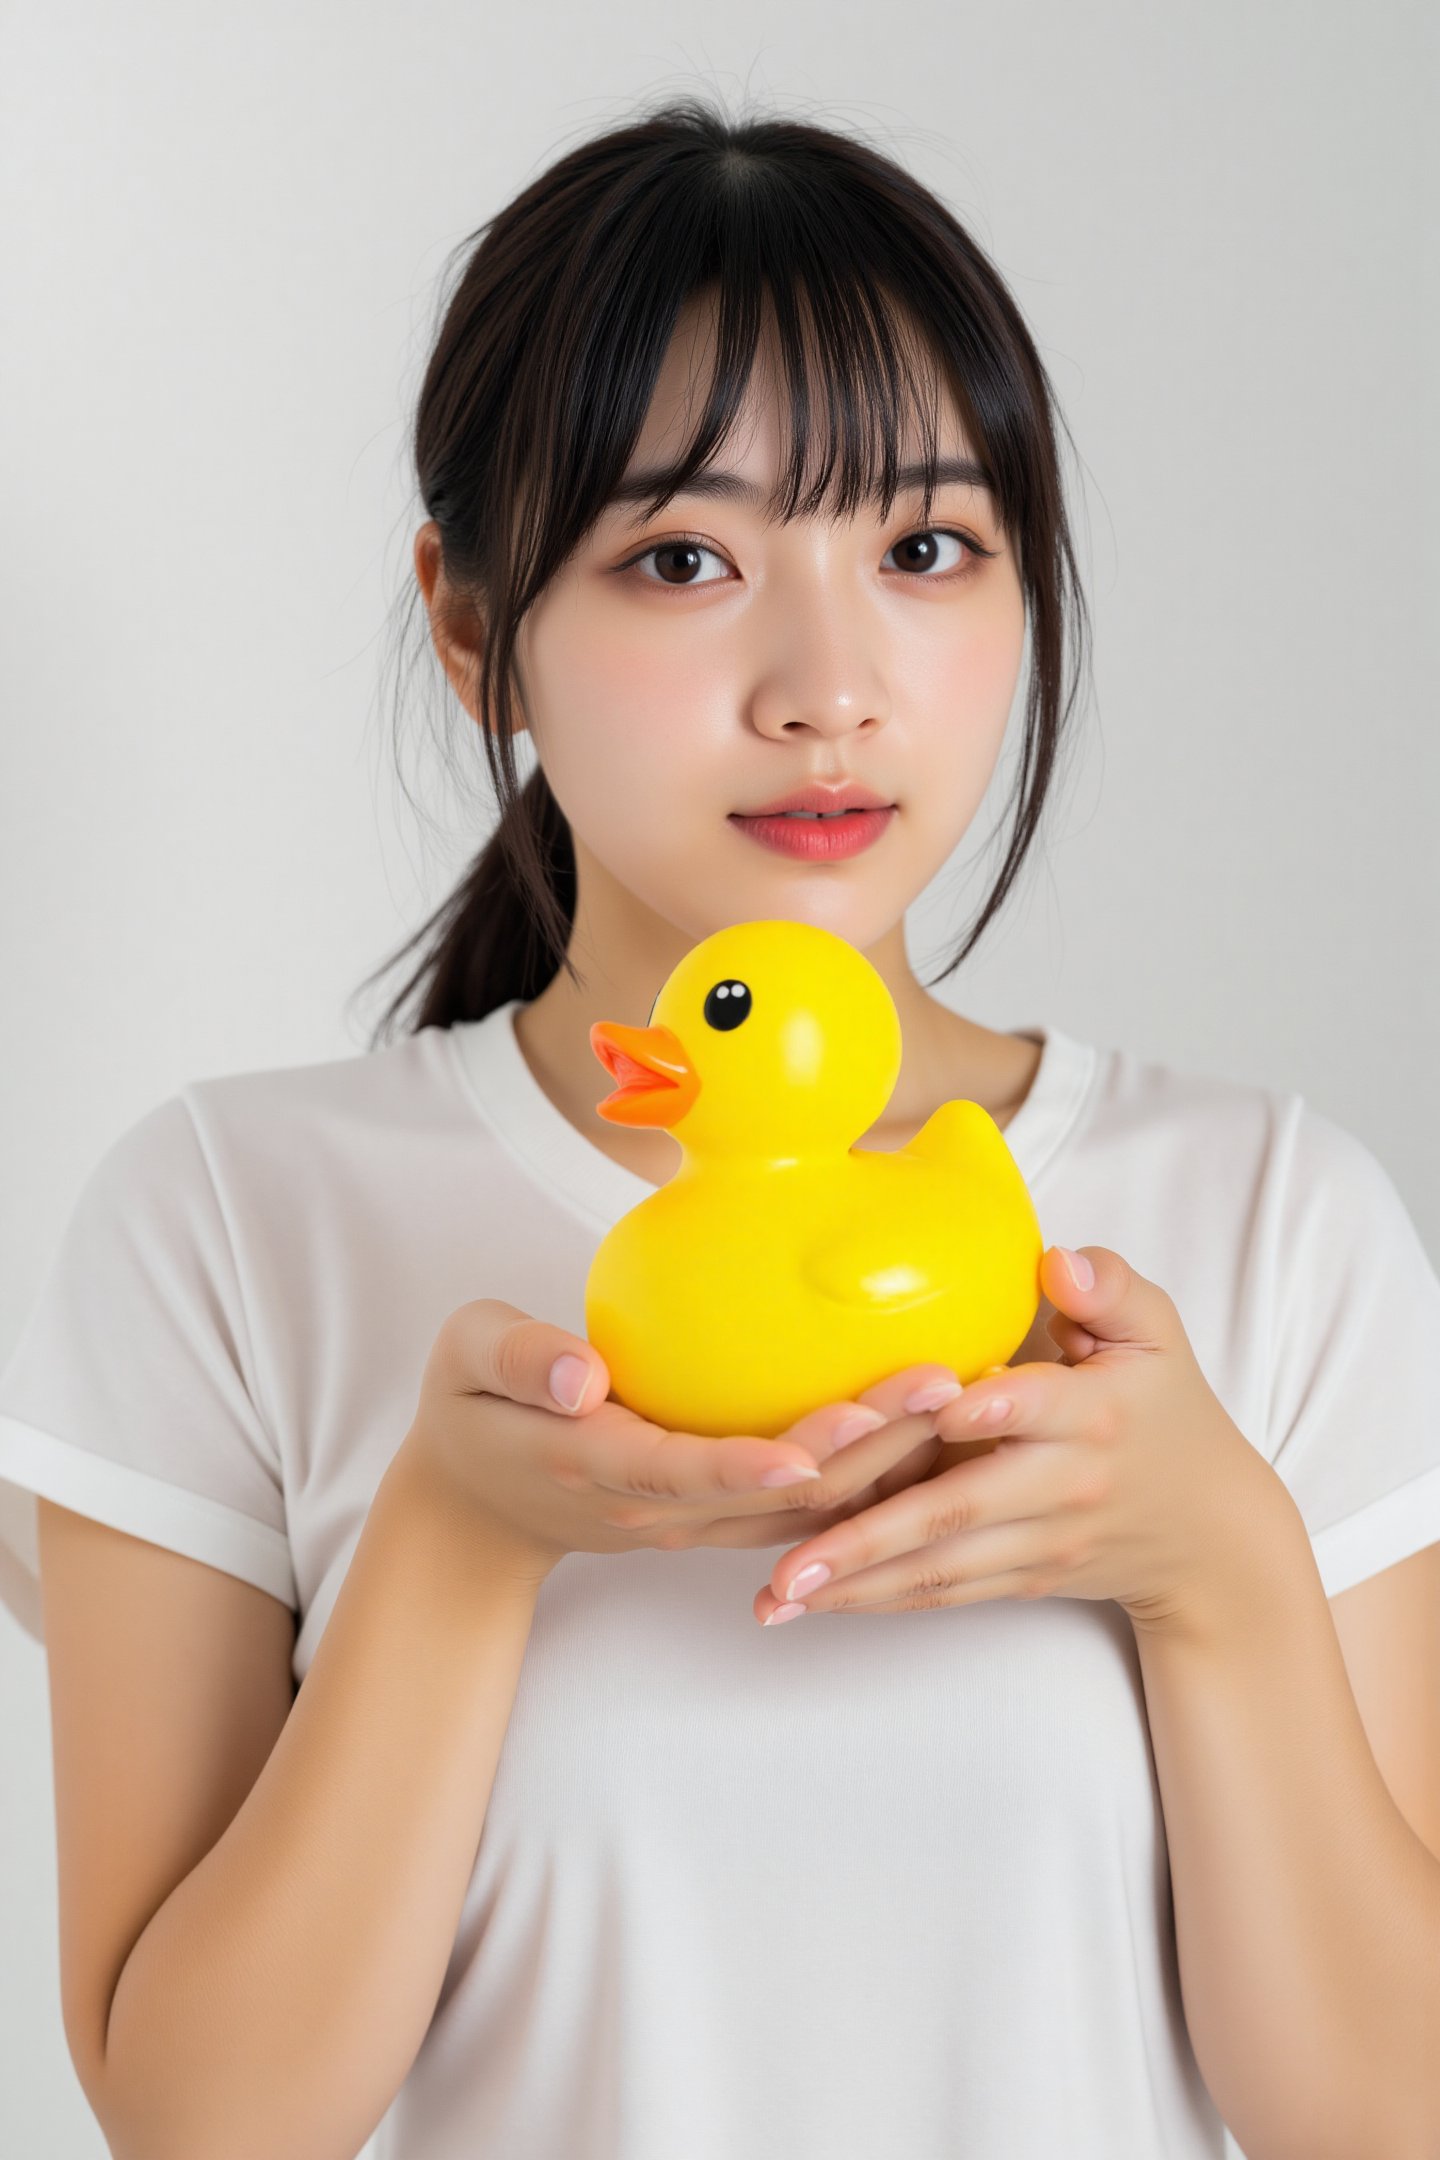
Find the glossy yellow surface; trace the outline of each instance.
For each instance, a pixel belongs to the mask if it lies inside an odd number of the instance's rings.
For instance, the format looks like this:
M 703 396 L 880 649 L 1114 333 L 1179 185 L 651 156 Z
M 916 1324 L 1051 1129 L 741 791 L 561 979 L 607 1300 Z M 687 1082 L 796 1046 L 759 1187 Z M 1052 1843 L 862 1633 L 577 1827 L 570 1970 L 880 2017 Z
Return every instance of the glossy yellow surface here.
M 729 926 L 694 946 L 665 982 L 645 1028 L 605 1022 L 592 1029 L 592 1046 L 618 1085 L 597 1111 L 615 1123 L 668 1126 L 682 1150 L 672 1178 L 629 1210 L 600 1241 L 586 1281 L 585 1332 L 607 1362 L 616 1399 L 671 1431 L 773 1437 L 820 1404 L 852 1397 L 889 1374 L 922 1360 L 949 1363 L 964 1382 L 1013 1355 L 1037 1314 L 1043 1239 L 1034 1205 L 998 1125 L 976 1102 L 946 1101 L 900 1151 L 857 1150 L 854 1143 L 883 1115 L 900 1072 L 899 1014 L 881 976 L 845 938 L 804 922 L 765 920 Z

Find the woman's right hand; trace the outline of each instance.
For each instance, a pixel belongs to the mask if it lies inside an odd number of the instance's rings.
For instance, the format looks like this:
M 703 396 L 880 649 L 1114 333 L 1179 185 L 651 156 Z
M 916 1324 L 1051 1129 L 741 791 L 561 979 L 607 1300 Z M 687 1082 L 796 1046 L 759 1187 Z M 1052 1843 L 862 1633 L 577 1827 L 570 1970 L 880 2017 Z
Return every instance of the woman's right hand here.
M 419 1470 L 429 1492 L 471 1513 L 516 1578 L 536 1588 L 568 1551 L 620 1552 L 642 1548 L 680 1549 L 697 1544 L 764 1546 L 814 1534 L 923 1476 L 941 1448 L 932 1413 L 904 1413 L 903 1400 L 916 1386 L 957 1376 L 941 1364 L 918 1365 L 886 1377 L 853 1401 L 821 1405 L 778 1436 L 717 1438 L 669 1431 L 608 1399 L 609 1371 L 593 1344 L 500 1299 L 481 1298 L 458 1307 L 443 1323 L 425 1365 L 417 1412 L 400 1450 Z M 859 1405 L 872 1412 L 871 1427 L 848 1442 L 840 1437 Z M 559 1383 L 578 1398 L 567 1410 L 550 1390 L 558 1360 Z M 814 1479 L 781 1481 L 786 1469 L 820 1472 Z

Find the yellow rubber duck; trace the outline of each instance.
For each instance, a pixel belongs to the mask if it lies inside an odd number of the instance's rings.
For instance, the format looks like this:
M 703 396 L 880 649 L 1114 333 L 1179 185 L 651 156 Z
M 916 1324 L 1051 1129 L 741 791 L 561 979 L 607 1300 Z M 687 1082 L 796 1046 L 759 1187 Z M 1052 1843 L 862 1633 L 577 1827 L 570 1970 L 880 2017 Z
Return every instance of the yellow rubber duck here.
M 1043 1239 L 1033 1202 L 998 1125 L 975 1101 L 944 1102 L 906 1146 L 890 1153 L 854 1146 L 886 1108 L 901 1067 L 900 1017 L 882 977 L 849 941 L 816 925 L 781 919 L 733 924 L 697 943 L 666 979 L 644 1028 L 596 1022 L 590 1044 L 616 1085 L 597 1113 L 618 1125 L 668 1127 L 682 1154 L 672 1178 L 630 1209 L 601 1240 L 586 1280 L 585 1332 L 606 1361 L 619 1402 L 674 1432 L 774 1437 L 817 1406 L 846 1399 L 912 1363 L 943 1361 L 965 1382 L 1011 1357 L 1038 1311 Z

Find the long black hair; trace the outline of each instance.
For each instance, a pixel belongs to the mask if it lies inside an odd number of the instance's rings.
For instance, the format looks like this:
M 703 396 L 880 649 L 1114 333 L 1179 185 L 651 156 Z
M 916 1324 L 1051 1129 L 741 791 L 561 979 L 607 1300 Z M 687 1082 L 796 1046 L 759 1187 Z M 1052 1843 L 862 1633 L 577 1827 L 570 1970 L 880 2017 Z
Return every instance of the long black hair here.
M 1012 794 L 1015 817 L 999 875 L 976 921 L 938 981 L 960 964 L 1003 904 L 1037 832 L 1088 648 L 1088 617 L 1068 526 L 1054 432 L 1059 409 L 1039 354 L 999 273 L 953 214 L 911 174 L 865 142 L 789 116 L 730 118 L 698 97 L 682 97 L 568 152 L 452 253 L 469 255 L 444 314 L 418 397 L 412 448 L 420 499 L 439 530 L 445 585 L 483 626 L 476 693 L 499 822 L 456 889 L 362 988 L 424 944 L 423 956 L 378 1022 L 370 1047 L 388 1039 L 407 1000 L 420 993 L 404 1033 L 479 1018 L 514 997 L 530 1002 L 565 964 L 577 898 L 571 831 L 539 765 L 522 785 L 514 762 L 513 656 L 523 617 L 596 521 L 634 451 L 679 311 L 690 298 L 716 297 L 715 370 L 698 428 L 647 508 L 651 516 L 712 456 L 738 415 L 766 320 L 776 323 L 791 406 L 786 469 L 772 511 L 812 515 L 827 498 L 840 440 L 838 515 L 879 494 L 888 517 L 906 417 L 917 414 L 928 468 L 937 456 L 932 419 L 907 357 L 911 342 L 938 367 L 956 402 L 1019 563 L 1030 652 L 1024 739 Z M 829 428 L 829 453 L 804 497 L 813 363 Z

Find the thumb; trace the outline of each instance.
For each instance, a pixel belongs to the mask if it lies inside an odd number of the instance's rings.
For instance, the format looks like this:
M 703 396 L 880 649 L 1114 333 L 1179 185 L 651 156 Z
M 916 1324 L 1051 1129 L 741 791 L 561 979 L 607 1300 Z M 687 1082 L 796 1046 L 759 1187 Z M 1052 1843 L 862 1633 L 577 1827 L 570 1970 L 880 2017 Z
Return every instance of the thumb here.
M 435 1352 L 443 1351 L 446 1381 L 468 1392 L 498 1394 L 517 1402 L 582 1416 L 607 1399 L 611 1379 L 606 1362 L 585 1338 L 502 1299 L 482 1298 L 469 1301 L 449 1314 L 436 1340 Z
M 568 1412 L 579 1412 L 582 1405 L 592 1409 L 604 1398 L 609 1384 L 604 1364 L 593 1355 L 583 1356 L 575 1350 L 563 1348 L 548 1366 L 547 1381 L 549 1394 L 558 1407 Z M 597 1373 L 604 1383 L 597 1392 L 590 1384 Z
M 1041 1287 L 1059 1312 L 1079 1322 L 1097 1341 L 1161 1346 L 1172 1342 L 1176 1324 L 1175 1310 L 1168 1293 L 1133 1269 L 1119 1253 L 1099 1245 L 1072 1250 L 1056 1245 L 1047 1249 L 1041 1261 Z

